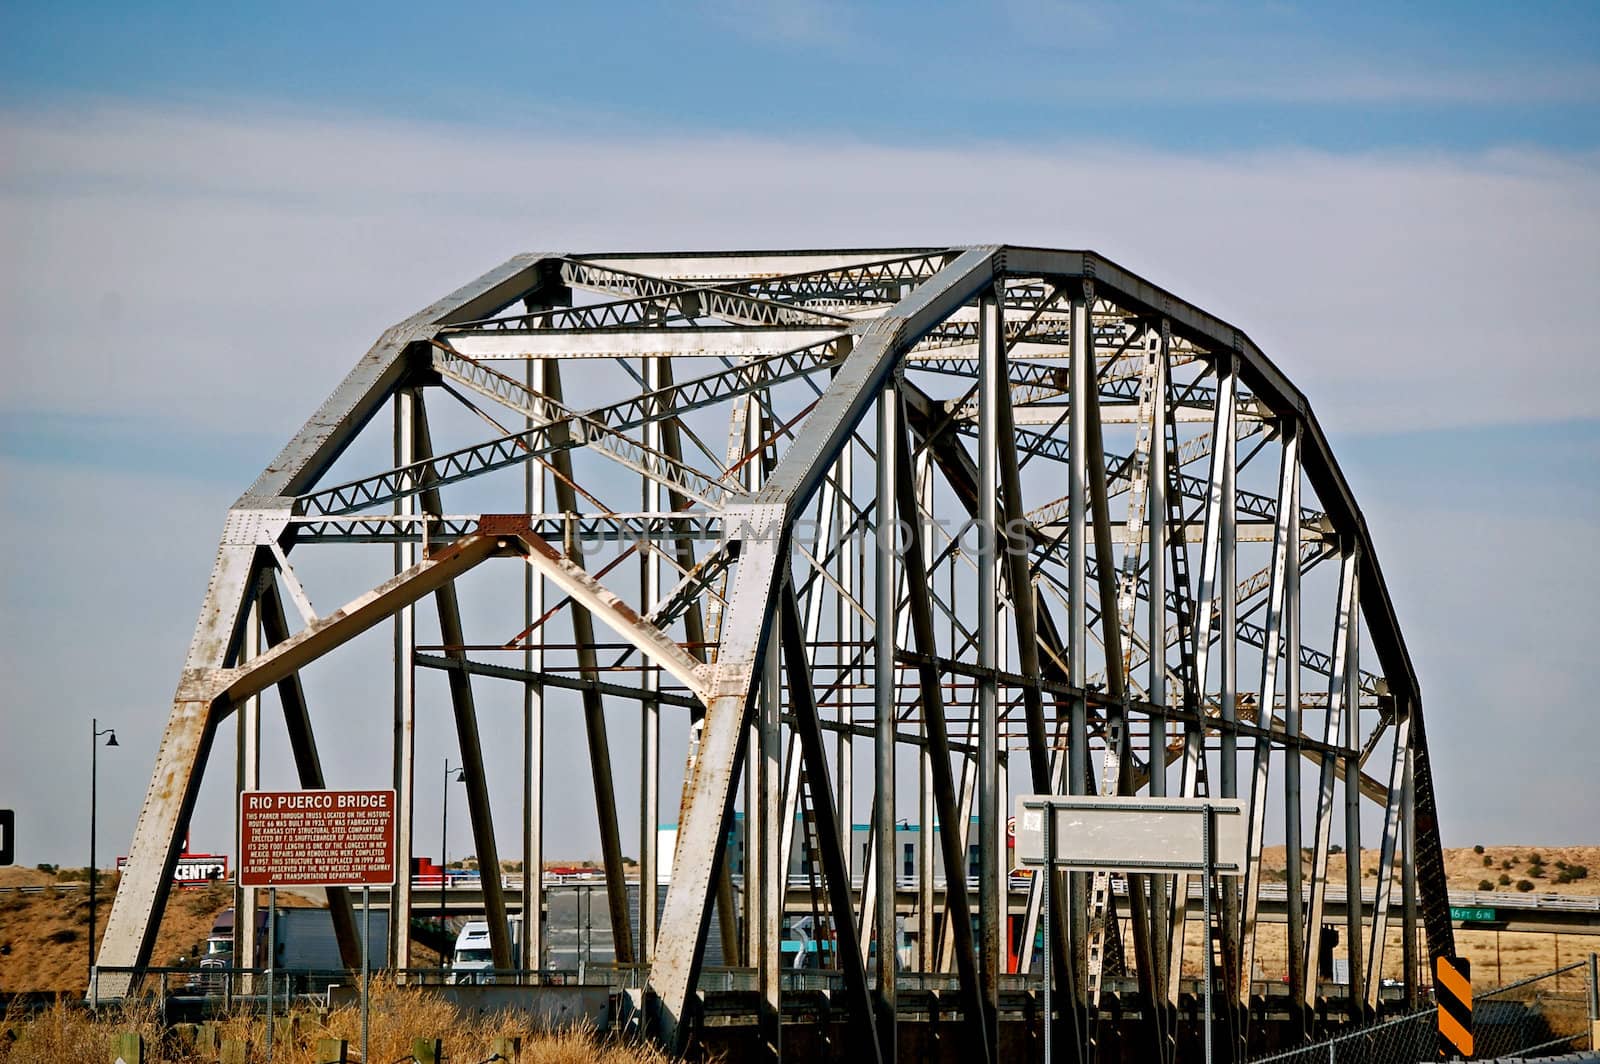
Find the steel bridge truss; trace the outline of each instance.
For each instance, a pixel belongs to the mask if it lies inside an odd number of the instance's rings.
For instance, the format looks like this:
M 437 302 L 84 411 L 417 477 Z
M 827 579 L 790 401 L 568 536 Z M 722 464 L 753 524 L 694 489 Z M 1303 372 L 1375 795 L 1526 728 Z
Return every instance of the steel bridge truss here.
M 299 671 L 374 625 L 394 629 L 393 758 L 402 859 L 414 851 L 416 668 L 445 672 L 480 865 L 499 862 L 474 686 L 504 680 L 523 687 L 521 746 L 520 897 L 483 877 L 496 966 L 535 968 L 542 949 L 537 919 L 512 956 L 506 908 L 539 911 L 548 699 L 580 702 L 619 962 L 646 964 L 656 1029 L 673 1046 L 693 1036 L 708 936 L 754 973 L 767 1045 L 780 1043 L 780 922 L 797 847 L 862 1046 L 894 1058 L 897 990 L 915 973 L 950 973 L 972 1059 L 995 1060 L 1002 980 L 1038 969 L 1039 880 L 1023 895 L 1008 885 L 1005 816 L 1016 793 L 1214 795 L 1247 799 L 1250 845 L 1246 874 L 1222 880 L 1209 929 L 1182 878 L 1061 875 L 1050 933 L 1063 1025 L 1091 1038 L 1108 978 L 1134 979 L 1153 1054 L 1171 1060 L 1187 937 L 1215 949 L 1234 1039 L 1246 1038 L 1267 829 L 1286 843 L 1287 929 L 1289 999 L 1309 1017 L 1317 990 L 1332 854 L 1377 851 L 1376 890 L 1345 915 L 1351 1013 L 1375 1010 L 1391 922 L 1399 927 L 1412 998 L 1422 925 L 1428 954 L 1454 954 L 1419 688 L 1364 520 L 1306 400 L 1243 333 L 1091 252 L 983 247 L 849 251 L 519 256 L 387 331 L 230 511 L 98 961 L 104 967 L 147 965 L 212 741 L 231 714 L 240 722 L 241 787 L 258 779 L 261 694 L 276 688 L 302 786 L 326 785 Z M 393 577 L 325 615 L 294 565 L 301 553 L 373 551 L 393 551 Z M 463 574 L 488 563 L 516 567 L 517 631 L 465 616 Z M 677 847 L 659 927 L 653 838 L 661 818 L 662 758 L 684 763 Z M 621 821 L 638 816 L 640 919 L 632 921 L 623 877 Z M 606 738 L 620 718 L 639 728 L 640 764 L 620 772 Z M 406 960 L 412 895 L 404 877 L 393 892 L 392 956 Z M 384 412 L 392 413 L 392 467 L 362 469 L 362 434 L 389 448 Z M 491 436 L 436 449 L 450 418 L 490 427 Z M 896 847 L 898 822 L 916 824 L 924 841 L 908 876 Z M 348 897 L 329 897 L 346 955 L 357 955 Z M 418 608 L 431 598 L 439 645 L 420 648 Z M 851 823 L 859 809 L 871 820 L 871 846 L 852 854 Z M 973 889 L 944 889 L 946 868 L 966 870 L 975 851 Z M 687 748 L 662 750 L 662 715 L 676 718 Z M 1362 896 L 1361 862 L 1350 860 L 1343 894 Z M 726 845 L 737 809 L 745 813 L 740 852 Z

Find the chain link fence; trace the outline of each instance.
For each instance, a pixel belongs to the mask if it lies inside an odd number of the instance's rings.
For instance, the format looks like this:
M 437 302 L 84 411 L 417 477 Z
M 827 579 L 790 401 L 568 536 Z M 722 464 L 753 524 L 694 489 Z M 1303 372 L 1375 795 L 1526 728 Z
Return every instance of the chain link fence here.
M 1553 1055 L 1591 1048 L 1590 963 L 1584 960 L 1474 996 L 1473 1009 L 1474 1056 L 1481 1059 L 1517 1054 Z
M 1485 1060 L 1514 1055 L 1554 1055 L 1596 1048 L 1592 1043 L 1596 991 L 1592 963 L 1587 959 L 1473 996 L 1473 1059 Z M 1252 1058 L 1251 1064 L 1413 1064 L 1438 1058 L 1437 1008 L 1431 1007 L 1407 1015 L 1392 1018 L 1298 1049 Z
M 1407 1015 L 1389 1019 L 1338 1035 L 1331 1039 L 1297 1049 L 1252 1059 L 1252 1064 L 1270 1061 L 1285 1064 L 1409 1064 L 1435 1059 L 1437 1055 L 1437 1033 L 1436 1010 L 1430 1007 Z

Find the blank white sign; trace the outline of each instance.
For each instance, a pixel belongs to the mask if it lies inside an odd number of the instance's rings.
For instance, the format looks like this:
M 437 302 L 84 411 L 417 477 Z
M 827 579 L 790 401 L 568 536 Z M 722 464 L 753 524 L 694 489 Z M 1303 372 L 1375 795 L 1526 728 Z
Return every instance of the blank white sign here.
M 1054 803 L 1053 850 L 1056 867 L 1080 870 L 1174 873 L 1200 871 L 1204 864 L 1203 819 L 1206 805 L 1213 809 L 1215 871 L 1219 874 L 1239 874 L 1244 864 L 1247 837 L 1243 800 L 1234 799 L 1068 796 L 1029 795 L 1016 798 L 1015 856 L 1018 863 L 1042 864 L 1044 857 L 1044 809 L 1028 807 L 1048 800 Z

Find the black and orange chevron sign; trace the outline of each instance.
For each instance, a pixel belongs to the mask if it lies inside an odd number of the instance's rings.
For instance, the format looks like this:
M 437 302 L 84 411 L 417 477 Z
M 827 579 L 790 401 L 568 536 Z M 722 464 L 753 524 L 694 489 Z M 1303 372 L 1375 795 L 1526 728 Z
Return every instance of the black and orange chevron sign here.
M 1451 1057 L 1470 1060 L 1473 1054 L 1472 1013 L 1472 994 L 1470 976 L 1470 963 L 1466 959 L 1438 956 L 1435 960 L 1435 995 L 1438 1007 L 1438 1027 L 1440 1035 L 1439 1054 L 1441 1058 Z

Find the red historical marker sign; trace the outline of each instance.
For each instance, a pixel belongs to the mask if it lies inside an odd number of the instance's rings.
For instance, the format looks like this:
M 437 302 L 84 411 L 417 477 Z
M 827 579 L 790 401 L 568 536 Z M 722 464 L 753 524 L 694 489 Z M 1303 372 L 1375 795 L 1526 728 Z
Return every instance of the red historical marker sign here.
M 395 861 L 396 792 L 392 790 L 306 790 L 298 791 L 248 791 L 240 795 L 240 858 L 237 878 L 240 887 L 359 886 L 393 885 L 396 876 Z

